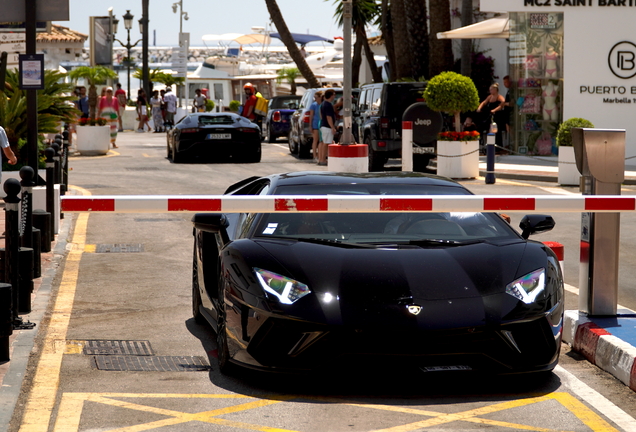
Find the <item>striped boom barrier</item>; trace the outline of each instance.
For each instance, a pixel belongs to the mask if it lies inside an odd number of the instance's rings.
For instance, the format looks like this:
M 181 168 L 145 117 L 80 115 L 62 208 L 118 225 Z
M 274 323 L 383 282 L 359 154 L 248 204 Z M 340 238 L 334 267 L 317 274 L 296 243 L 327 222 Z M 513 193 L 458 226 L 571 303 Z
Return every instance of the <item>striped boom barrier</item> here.
M 66 213 L 81 212 L 152 213 L 190 212 L 257 213 L 283 213 L 287 212 L 314 213 L 338 212 L 342 213 L 413 212 L 492 212 L 525 213 L 590 212 L 612 213 L 636 211 L 636 197 L 628 196 L 554 196 L 548 195 L 536 196 L 460 195 L 372 196 L 338 196 L 334 195 L 322 196 L 313 195 L 271 196 L 181 195 L 167 196 L 163 195 L 77 196 L 61 196 L 61 211 Z

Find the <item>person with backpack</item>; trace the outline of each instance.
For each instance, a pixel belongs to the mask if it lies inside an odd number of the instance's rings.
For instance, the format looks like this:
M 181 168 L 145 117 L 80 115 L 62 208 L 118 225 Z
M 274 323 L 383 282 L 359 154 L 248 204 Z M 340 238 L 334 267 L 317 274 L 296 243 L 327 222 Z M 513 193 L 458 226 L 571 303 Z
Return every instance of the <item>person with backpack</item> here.
M 256 119 L 256 115 L 254 111 L 256 106 L 257 98 L 255 95 L 255 89 L 251 83 L 246 83 L 244 86 L 245 96 L 246 94 L 246 99 L 243 107 L 242 116 L 254 122 Z

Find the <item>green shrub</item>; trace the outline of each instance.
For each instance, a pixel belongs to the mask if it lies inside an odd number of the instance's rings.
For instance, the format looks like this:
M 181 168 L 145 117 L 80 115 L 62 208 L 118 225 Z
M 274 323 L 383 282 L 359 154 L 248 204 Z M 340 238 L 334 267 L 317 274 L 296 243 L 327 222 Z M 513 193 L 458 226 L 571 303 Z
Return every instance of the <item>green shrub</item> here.
M 572 146 L 572 141 L 571 128 L 594 128 L 594 125 L 589 121 L 585 119 L 581 118 L 570 118 L 562 123 L 559 127 L 557 134 L 556 140 L 557 146 Z
M 207 99 L 206 102 L 205 111 L 207 112 L 211 112 L 215 107 L 215 103 L 213 100 Z
M 456 131 L 460 131 L 460 113 L 477 109 L 479 105 L 478 93 L 473 81 L 469 78 L 454 72 L 443 72 L 430 80 L 423 94 L 427 104 L 431 110 L 451 113 L 455 116 L 455 127 Z
M 230 111 L 234 112 L 238 112 L 240 106 L 240 102 L 237 100 L 233 100 L 229 103 L 229 107 Z

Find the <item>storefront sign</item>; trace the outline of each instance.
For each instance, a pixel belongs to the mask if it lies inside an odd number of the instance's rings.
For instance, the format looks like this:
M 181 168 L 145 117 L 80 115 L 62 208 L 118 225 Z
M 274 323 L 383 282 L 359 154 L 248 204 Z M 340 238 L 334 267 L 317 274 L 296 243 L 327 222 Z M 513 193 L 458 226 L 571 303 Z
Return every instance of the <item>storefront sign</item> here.
M 481 0 L 481 11 L 526 11 L 539 9 L 547 9 L 555 11 L 563 11 L 572 8 L 612 8 L 614 7 L 622 9 L 632 7 L 636 8 L 636 0 Z

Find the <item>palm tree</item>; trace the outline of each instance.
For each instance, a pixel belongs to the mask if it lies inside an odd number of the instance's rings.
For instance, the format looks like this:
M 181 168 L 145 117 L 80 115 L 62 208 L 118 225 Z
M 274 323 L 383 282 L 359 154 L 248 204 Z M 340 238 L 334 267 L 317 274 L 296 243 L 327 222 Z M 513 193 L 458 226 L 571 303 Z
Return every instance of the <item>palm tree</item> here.
M 394 76 L 395 80 L 406 78 L 413 77 L 411 66 L 412 64 L 413 51 L 410 44 L 410 38 L 407 29 L 407 22 L 404 8 L 406 0 L 390 0 L 390 14 L 392 30 L 392 37 L 394 44 L 395 54 L 395 63 L 391 66 L 394 71 Z
M 314 88 L 320 87 L 319 83 L 312 71 L 306 62 L 304 57 L 301 53 L 292 36 L 289 30 L 278 6 L 276 0 L 265 0 L 271 19 L 278 31 L 283 42 L 287 48 L 292 59 L 296 64 L 300 72 L 308 83 L 309 87 Z
M 116 78 L 117 76 L 116 72 L 104 66 L 81 66 L 74 69 L 69 72 L 69 77 L 75 82 L 80 79 L 84 79 L 88 82 L 89 86 L 88 98 L 89 102 L 89 118 L 96 118 L 96 109 L 98 101 L 96 86 L 98 84 L 102 84 L 106 82 L 108 78 Z
M 451 27 L 450 7 L 449 0 L 429 0 L 430 14 L 430 38 L 429 42 L 430 56 L 430 76 L 435 76 L 445 71 L 453 71 L 454 59 L 451 39 L 438 39 L 436 35 L 440 32 L 448 31 Z
M 365 29 L 366 25 L 374 21 L 379 12 L 378 5 L 375 0 L 352 0 L 352 27 L 356 35 L 356 41 L 354 47 L 354 54 L 352 60 L 352 86 L 355 86 L 359 81 L 359 70 L 361 63 L 361 52 L 363 48 L 370 68 L 371 69 L 374 82 L 382 82 L 382 76 L 375 63 L 374 56 L 369 44 Z M 334 15 L 337 18 L 339 26 L 343 27 L 344 21 L 343 11 L 344 12 L 343 0 L 335 0 L 334 2 L 337 6 Z
M 391 9 L 389 4 L 389 0 L 381 0 L 381 8 L 380 21 L 375 23 L 380 26 L 382 34 L 382 38 L 385 44 L 390 68 L 389 69 L 390 76 L 389 77 L 389 81 L 396 81 L 395 72 L 395 68 L 396 60 L 392 25 L 391 14 Z
M 427 9 L 426 0 L 402 0 L 404 4 L 404 12 L 406 20 L 406 27 L 409 44 L 409 49 L 412 53 L 412 77 L 415 79 L 425 78 L 429 76 L 429 39 L 427 19 Z
M 299 68 L 283 68 L 278 71 L 276 80 L 278 84 L 284 81 L 290 84 L 291 88 L 291 95 L 296 95 L 296 83 L 295 81 L 300 74 Z

